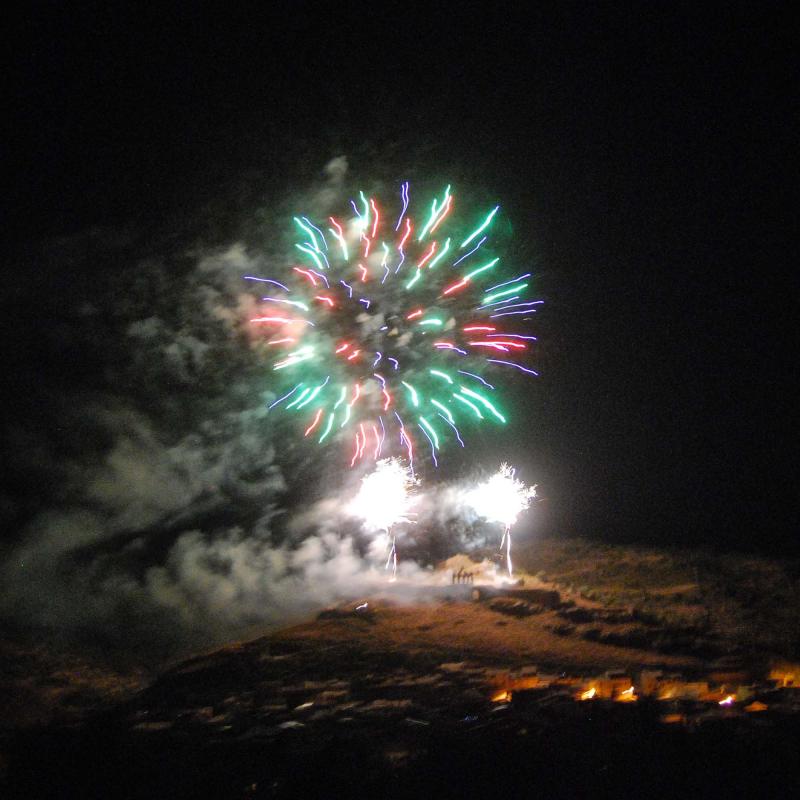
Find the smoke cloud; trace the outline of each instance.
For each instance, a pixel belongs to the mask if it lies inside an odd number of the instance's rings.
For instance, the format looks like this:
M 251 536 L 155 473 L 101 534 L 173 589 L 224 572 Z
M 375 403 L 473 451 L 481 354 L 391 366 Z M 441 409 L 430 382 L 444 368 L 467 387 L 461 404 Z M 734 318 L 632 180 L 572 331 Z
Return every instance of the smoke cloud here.
M 384 582 L 385 534 L 364 532 L 342 509 L 342 496 L 354 496 L 361 474 L 331 478 L 325 465 L 294 444 L 295 434 L 266 406 L 275 399 L 265 372 L 262 345 L 248 322 L 257 307 L 243 275 L 281 274 L 287 253 L 235 242 L 165 241 L 162 247 L 130 232 L 90 232 L 72 239 L 42 244 L 28 257 L 40 267 L 40 276 L 13 295 L 15 335 L 26 344 L 8 357 L 18 376 L 13 399 L 20 411 L 2 428 L 2 447 L 13 477 L 0 498 L 4 537 L 0 545 L 0 618 L 29 630 L 47 629 L 119 647 L 170 654 L 183 648 L 226 640 L 249 626 L 282 624 L 356 589 L 366 592 Z M 419 496 L 416 523 L 398 530 L 402 576 L 419 569 L 412 561 L 430 564 L 470 542 L 481 545 L 483 532 L 463 503 L 465 488 L 444 485 Z M 327 164 L 322 181 L 297 202 L 320 216 L 342 202 L 347 174 L 347 159 L 339 156 Z M 254 211 L 254 217 L 270 217 L 269 208 Z

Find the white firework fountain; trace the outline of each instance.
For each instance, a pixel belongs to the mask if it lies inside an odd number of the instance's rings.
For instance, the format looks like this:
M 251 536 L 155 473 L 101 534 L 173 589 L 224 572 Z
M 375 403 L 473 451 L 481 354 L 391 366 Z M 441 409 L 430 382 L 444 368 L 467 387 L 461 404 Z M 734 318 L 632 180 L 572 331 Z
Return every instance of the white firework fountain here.
M 370 532 L 384 531 L 388 541 L 388 555 L 385 566 L 387 571 L 391 568 L 392 572 L 391 581 L 396 580 L 397 560 L 396 536 L 392 531 L 397 524 L 410 522 L 409 513 L 417 499 L 410 492 L 418 482 L 414 477 L 409 467 L 405 466 L 397 457 L 378 461 L 375 470 L 363 477 L 358 493 L 348 508 L 350 514 L 361 519 L 364 526 Z
M 521 513 L 530 505 L 531 499 L 536 496 L 536 486 L 527 486 L 515 477 L 515 469 L 503 462 L 497 473 L 468 493 L 467 501 L 479 516 L 490 522 L 503 524 L 503 535 L 500 545 L 501 551 L 505 546 L 505 561 L 509 577 L 513 576 L 511 528 Z

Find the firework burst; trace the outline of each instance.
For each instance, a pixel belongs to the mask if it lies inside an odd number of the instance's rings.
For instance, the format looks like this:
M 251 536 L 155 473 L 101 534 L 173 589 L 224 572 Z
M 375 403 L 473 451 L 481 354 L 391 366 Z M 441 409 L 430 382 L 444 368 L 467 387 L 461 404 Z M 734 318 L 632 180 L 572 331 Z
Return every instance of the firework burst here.
M 350 440 L 348 461 L 352 467 L 366 457 L 378 461 L 394 442 L 407 457 L 412 470 L 417 442 L 427 442 L 434 466 L 439 452 L 448 442 L 464 447 L 463 428 L 476 424 L 506 424 L 507 417 L 497 400 L 497 385 L 505 377 L 538 374 L 524 363 L 535 337 L 516 331 L 516 324 L 530 320 L 541 301 L 527 299 L 532 277 L 527 271 L 509 278 L 500 274 L 500 260 L 488 240 L 500 206 L 464 216 L 472 227 L 457 223 L 450 186 L 417 217 L 411 202 L 408 183 L 403 183 L 395 210 L 380 209 L 376 199 L 360 193 L 347 215 L 314 221 L 302 215 L 293 219 L 299 238 L 294 247 L 299 260 L 281 278 L 244 276 L 262 291 L 260 313 L 250 321 L 263 329 L 265 345 L 274 352 L 271 369 L 282 388 L 270 406 L 297 415 L 304 436 L 321 444 L 341 439 Z

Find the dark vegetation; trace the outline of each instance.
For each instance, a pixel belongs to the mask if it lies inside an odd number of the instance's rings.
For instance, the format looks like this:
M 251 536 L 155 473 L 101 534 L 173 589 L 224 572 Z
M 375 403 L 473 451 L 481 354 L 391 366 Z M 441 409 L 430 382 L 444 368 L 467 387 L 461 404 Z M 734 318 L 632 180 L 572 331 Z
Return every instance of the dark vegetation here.
M 703 657 L 715 657 L 735 652 L 753 658 L 780 656 L 796 660 L 800 655 L 800 560 L 781 560 L 741 555 L 718 555 L 705 550 L 675 550 L 605 545 L 578 539 L 565 541 L 549 540 L 517 547 L 516 565 L 569 595 L 576 595 L 598 606 L 592 609 L 580 608 L 564 610 L 561 615 L 585 638 L 602 638 L 607 625 L 617 625 L 609 641 L 678 652 L 687 650 Z M 601 629 L 591 623 L 603 623 Z

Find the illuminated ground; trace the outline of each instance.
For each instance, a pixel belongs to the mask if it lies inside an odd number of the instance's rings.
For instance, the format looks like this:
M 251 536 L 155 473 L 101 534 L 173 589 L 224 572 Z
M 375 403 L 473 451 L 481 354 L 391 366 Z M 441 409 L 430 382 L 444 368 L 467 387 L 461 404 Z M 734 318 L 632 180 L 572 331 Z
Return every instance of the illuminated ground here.
M 48 696 L 64 725 L 19 730 L 37 720 L 35 714 L 19 715 L 16 731 L 5 734 L 0 765 L 12 796 L 139 797 L 448 796 L 507 787 L 513 796 L 536 784 L 539 796 L 670 795 L 722 787 L 728 797 L 763 791 L 777 798 L 800 777 L 800 690 L 769 683 L 769 663 L 795 655 L 797 628 L 790 625 L 792 574 L 770 561 L 729 558 L 719 563 L 701 554 L 672 554 L 551 542 L 518 553 L 518 564 L 529 569 L 523 586 L 453 585 L 443 580 L 422 590 L 399 581 L 379 596 L 347 598 L 302 624 L 179 662 L 150 683 L 143 673 L 93 669 L 79 661 L 46 661 L 44 651 L 14 652 L 18 669 L 5 671 L 5 689 L 27 685 L 27 709 L 46 709 Z M 662 689 L 645 696 L 640 679 L 661 673 Z M 617 702 L 627 680 L 637 685 L 637 702 Z M 756 589 L 771 597 L 772 609 L 752 597 Z M 591 686 L 599 690 L 592 702 L 578 699 Z M 615 684 L 603 677 L 609 670 L 621 675 Z M 731 691 L 736 699 L 720 706 Z

